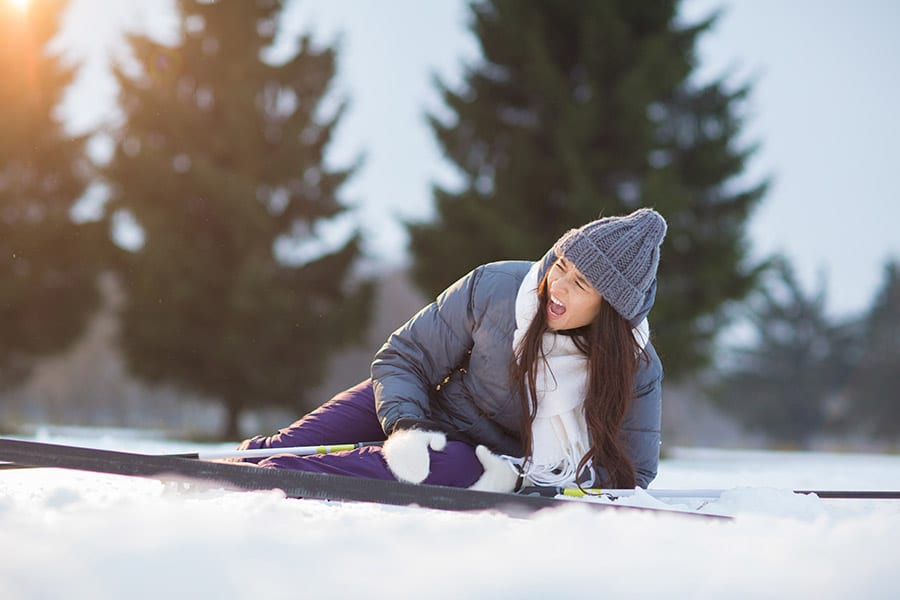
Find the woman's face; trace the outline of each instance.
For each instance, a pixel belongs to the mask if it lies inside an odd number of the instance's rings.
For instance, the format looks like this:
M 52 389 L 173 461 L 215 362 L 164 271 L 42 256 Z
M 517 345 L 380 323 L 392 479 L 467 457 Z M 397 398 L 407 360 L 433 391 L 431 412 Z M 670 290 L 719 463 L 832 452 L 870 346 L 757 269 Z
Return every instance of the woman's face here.
M 547 275 L 547 282 L 549 297 L 545 307 L 547 321 L 549 329 L 556 331 L 574 329 L 587 325 L 593 321 L 599 313 L 602 297 L 587 281 L 578 269 L 571 263 L 561 256 L 555 261 Z

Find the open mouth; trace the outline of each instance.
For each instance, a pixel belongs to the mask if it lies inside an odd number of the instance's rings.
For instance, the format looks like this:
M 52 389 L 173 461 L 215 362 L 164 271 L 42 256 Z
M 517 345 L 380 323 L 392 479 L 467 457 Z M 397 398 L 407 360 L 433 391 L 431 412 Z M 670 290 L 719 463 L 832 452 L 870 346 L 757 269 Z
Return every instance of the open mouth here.
M 550 295 L 548 306 L 548 311 L 553 315 L 557 317 L 562 316 L 566 311 L 565 305 L 552 295 Z

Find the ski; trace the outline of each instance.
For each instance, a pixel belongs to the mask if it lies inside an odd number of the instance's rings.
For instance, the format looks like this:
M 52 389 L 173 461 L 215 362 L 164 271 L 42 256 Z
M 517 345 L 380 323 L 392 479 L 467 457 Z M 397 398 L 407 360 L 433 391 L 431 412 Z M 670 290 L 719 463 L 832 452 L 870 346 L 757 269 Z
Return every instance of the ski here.
M 212 462 L 186 458 L 142 454 L 11 439 L 0 439 L 0 460 L 27 466 L 58 468 L 163 480 L 187 480 L 207 483 L 238 491 L 280 489 L 290 498 L 297 498 L 374 503 L 401 506 L 411 506 L 452 511 L 471 511 L 492 510 L 515 516 L 523 516 L 544 509 L 579 503 L 595 509 L 659 513 L 707 519 L 727 519 L 731 517 L 675 509 L 638 507 L 585 501 L 573 498 L 475 491 L 461 488 L 415 484 L 295 471 L 262 468 L 234 463 Z
M 560 487 L 541 487 L 535 486 L 524 488 L 521 493 L 553 497 L 560 496 L 579 498 L 590 496 L 599 496 L 615 499 L 630 497 L 635 495 L 637 491 L 633 489 L 612 489 L 590 488 L 584 489 Z M 821 489 L 792 489 L 791 493 L 806 495 L 815 495 L 821 499 L 870 500 L 900 500 L 900 490 L 843 490 Z M 718 499 L 724 493 L 732 490 L 722 489 L 647 489 L 642 491 L 652 497 L 660 499 Z
M 263 458 L 278 454 L 291 454 L 301 456 L 332 453 L 357 449 L 369 446 L 380 446 L 384 442 L 358 442 L 349 444 L 339 444 L 293 447 L 251 449 L 243 450 L 218 450 L 157 455 L 158 456 L 210 460 L 230 459 Z M 10 470 L 36 468 L 32 466 L 7 462 L 0 462 L 0 470 Z
M 210 451 L 202 451 L 193 453 L 173 454 L 168 456 L 184 458 L 189 458 L 205 460 L 212 460 L 232 458 L 263 458 L 278 454 L 290 454 L 300 456 L 305 456 L 317 454 L 327 454 L 363 448 L 369 446 L 381 446 L 384 442 L 359 442 L 347 444 L 338 444 L 277 448 L 267 448 L 240 450 Z

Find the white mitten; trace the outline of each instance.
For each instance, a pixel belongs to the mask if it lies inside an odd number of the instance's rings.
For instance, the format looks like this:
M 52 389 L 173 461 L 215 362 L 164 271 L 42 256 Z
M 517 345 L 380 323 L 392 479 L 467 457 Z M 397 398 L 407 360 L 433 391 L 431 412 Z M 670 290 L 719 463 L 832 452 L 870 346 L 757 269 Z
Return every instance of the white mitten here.
M 446 433 L 414 429 L 404 429 L 392 433 L 384 443 L 382 449 L 382 454 L 385 459 L 390 470 L 399 480 L 411 483 L 420 483 L 426 479 L 430 471 L 430 463 L 429 448 L 439 452 L 446 447 Z
M 478 445 L 475 450 L 476 454 L 484 469 L 484 473 L 469 489 L 482 491 L 501 492 L 505 493 L 512 492 L 515 488 L 518 476 L 513 464 L 492 452 L 483 445 Z

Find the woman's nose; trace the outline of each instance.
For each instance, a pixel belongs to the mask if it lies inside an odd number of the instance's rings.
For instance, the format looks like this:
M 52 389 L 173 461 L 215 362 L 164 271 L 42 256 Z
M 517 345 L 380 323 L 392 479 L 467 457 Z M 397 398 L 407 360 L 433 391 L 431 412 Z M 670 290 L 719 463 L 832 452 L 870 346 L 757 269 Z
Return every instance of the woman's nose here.
M 551 292 L 556 296 L 565 296 L 569 288 L 570 282 L 568 278 L 565 275 L 555 280 L 551 286 Z

